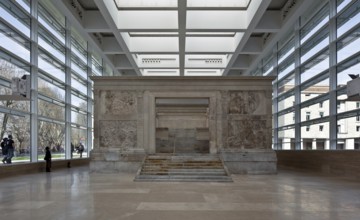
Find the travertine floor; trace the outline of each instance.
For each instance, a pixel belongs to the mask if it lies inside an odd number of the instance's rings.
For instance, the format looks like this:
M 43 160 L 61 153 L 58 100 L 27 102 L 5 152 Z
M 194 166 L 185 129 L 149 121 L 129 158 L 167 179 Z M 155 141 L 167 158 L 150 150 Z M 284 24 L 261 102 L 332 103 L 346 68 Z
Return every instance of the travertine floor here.
M 98 219 L 109 220 L 114 219 L 175 220 L 179 219 L 184 220 L 198 219 L 211 220 L 224 220 L 289 219 L 319 220 L 326 219 L 342 219 L 347 220 L 360 219 L 360 182 L 353 181 L 330 177 L 319 177 L 315 175 L 285 171 L 280 171 L 278 175 L 257 175 L 253 176 L 233 175 L 234 183 L 169 183 L 147 182 L 133 182 L 134 175 L 126 174 L 99 174 L 89 173 L 88 168 L 72 168 L 68 170 L 57 170 L 51 173 L 41 173 L 0 179 L 0 219 L 18 220 L 23 219 L 48 219 L 81 220 Z

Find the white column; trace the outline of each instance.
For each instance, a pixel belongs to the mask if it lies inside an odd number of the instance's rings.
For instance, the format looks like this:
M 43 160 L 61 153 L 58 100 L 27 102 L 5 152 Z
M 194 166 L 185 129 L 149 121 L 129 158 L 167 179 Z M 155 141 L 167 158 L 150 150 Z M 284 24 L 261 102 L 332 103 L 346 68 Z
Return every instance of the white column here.
M 316 139 L 313 139 L 312 142 L 312 150 L 316 150 L 317 148 L 316 143 Z
M 38 36 L 38 19 L 37 21 L 38 13 L 38 0 L 32 0 L 31 3 L 31 31 L 30 29 L 31 35 L 31 92 L 31 98 L 30 109 L 31 113 L 30 122 L 30 141 L 31 149 L 30 162 L 38 162 L 38 155 L 37 151 L 38 145 L 38 40 L 37 42 Z
M 354 150 L 354 139 L 346 139 L 345 144 L 345 148 L 343 149 L 350 150 Z

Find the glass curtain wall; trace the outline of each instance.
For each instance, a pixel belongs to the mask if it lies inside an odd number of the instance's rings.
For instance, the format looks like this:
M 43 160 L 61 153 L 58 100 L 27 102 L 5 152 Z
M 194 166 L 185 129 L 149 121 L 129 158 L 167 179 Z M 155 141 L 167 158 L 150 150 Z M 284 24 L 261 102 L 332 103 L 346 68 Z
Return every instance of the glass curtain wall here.
M 299 18 L 292 27 L 296 27 L 278 41 L 275 49 L 270 55 L 266 55 L 262 61 L 263 66 L 250 72 L 253 73 L 262 69 L 262 75 L 274 75 L 278 78 L 273 82 L 274 86 L 273 106 L 274 130 L 274 149 L 291 150 L 327 150 L 331 149 L 356 150 L 360 148 L 360 101 L 349 101 L 346 92 L 346 83 L 351 79 L 348 74 L 359 74 L 360 64 L 360 0 L 330 0 L 328 1 L 318 1 L 315 7 Z M 274 57 L 271 66 L 269 62 L 269 57 Z
M 50 1 L 42 0 L 1 0 L 0 5 L 0 13 L 1 17 L 0 26 L 1 47 L 0 56 L 0 87 L 1 95 L 11 95 L 11 77 L 21 77 L 28 74 L 33 81 L 30 101 L 0 100 L 0 137 L 3 138 L 12 135 L 15 145 L 15 153 L 12 162 L 35 162 L 39 160 L 43 160 L 45 147 L 50 146 L 54 159 L 66 159 L 84 157 L 88 157 L 92 141 L 87 139 L 92 135 L 92 107 L 93 103 L 92 84 L 88 76 L 103 74 L 103 65 L 105 66 L 107 75 L 112 75 L 113 71 L 109 65 L 103 61 L 101 56 L 89 48 L 87 41 L 67 19 Z M 84 145 L 84 151 L 80 154 L 80 145 Z M 37 10 L 30 9 L 37 6 Z

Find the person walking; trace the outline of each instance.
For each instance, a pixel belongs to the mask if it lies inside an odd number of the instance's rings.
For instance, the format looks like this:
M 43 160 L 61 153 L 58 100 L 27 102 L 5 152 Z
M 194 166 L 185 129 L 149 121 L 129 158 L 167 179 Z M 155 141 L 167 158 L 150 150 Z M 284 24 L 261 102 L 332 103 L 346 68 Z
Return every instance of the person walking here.
M 79 151 L 80 157 L 81 159 L 82 157 L 82 155 L 84 150 L 84 146 L 80 141 L 78 151 Z
M 45 149 L 45 155 L 44 159 L 46 162 L 46 172 L 51 172 L 51 160 L 52 156 L 51 155 L 50 149 L 51 148 L 47 147 Z
M 8 135 L 8 140 L 6 142 L 7 151 L 6 162 L 7 164 L 11 164 L 12 162 L 12 158 L 14 155 L 14 141 L 12 139 L 12 135 Z
M 1 145 L 2 153 L 4 157 L 3 157 L 2 161 L 5 165 L 7 157 L 7 142 L 8 138 L 6 137 L 4 138 L 3 139 L 0 145 Z

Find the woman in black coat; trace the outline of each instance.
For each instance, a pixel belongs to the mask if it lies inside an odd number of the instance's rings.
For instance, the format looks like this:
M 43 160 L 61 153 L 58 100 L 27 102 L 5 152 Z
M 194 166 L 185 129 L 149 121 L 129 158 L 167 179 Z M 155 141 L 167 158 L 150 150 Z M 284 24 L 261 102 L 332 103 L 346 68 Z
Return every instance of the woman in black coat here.
M 46 162 L 46 172 L 51 172 L 51 154 L 50 149 L 51 148 L 47 147 L 45 149 L 45 155 L 44 159 Z

